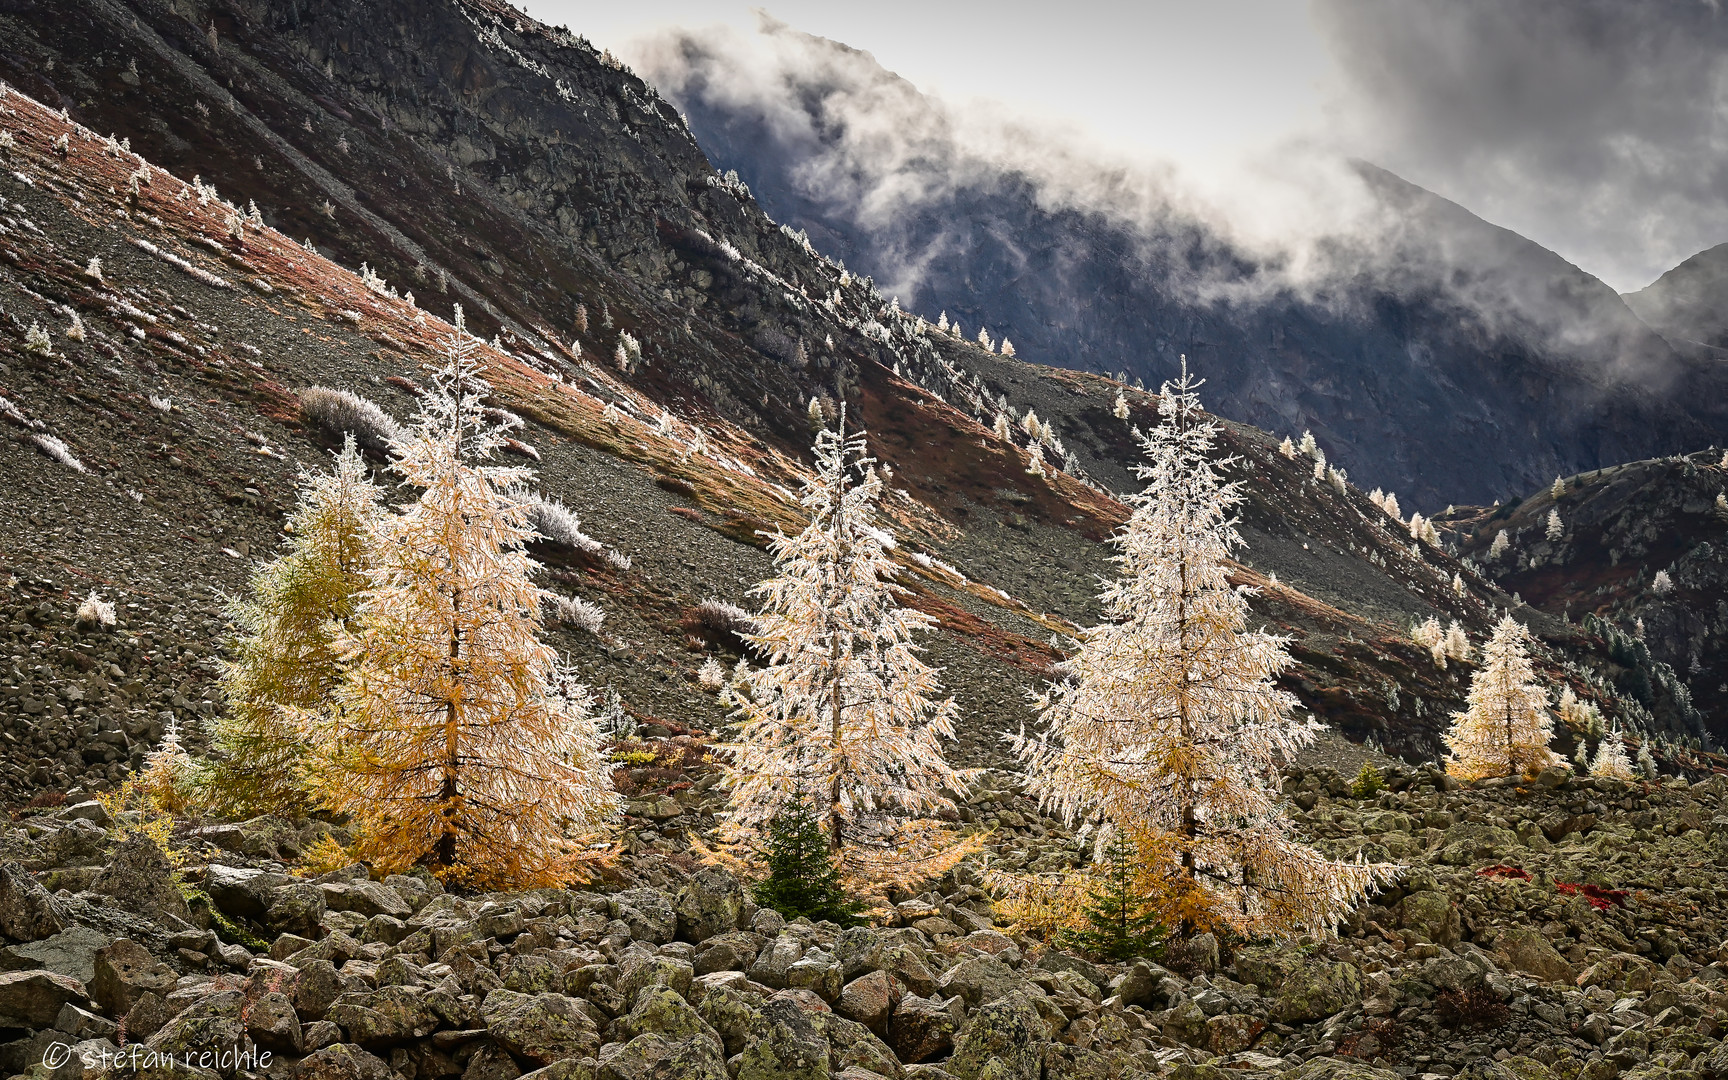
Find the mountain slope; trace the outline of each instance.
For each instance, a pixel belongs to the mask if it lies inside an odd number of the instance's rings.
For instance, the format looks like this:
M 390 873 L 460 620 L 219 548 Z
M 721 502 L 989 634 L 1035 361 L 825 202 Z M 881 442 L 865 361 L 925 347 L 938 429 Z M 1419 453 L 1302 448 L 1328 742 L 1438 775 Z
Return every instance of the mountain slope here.
M 1709 359 L 1720 361 L 1728 347 L 1728 309 L 1723 302 L 1724 290 L 1728 288 L 1728 243 L 1701 251 L 1665 273 L 1644 289 L 1624 295 L 1625 301 L 1642 319 L 1680 347 L 1698 350 Z
M 885 511 L 898 536 L 909 600 L 939 620 L 929 648 L 963 710 L 960 761 L 1002 762 L 1001 736 L 1028 720 L 1024 693 L 1051 676 L 1051 639 L 1097 619 L 1096 576 L 1110 570 L 1103 541 L 1127 513 L 1111 492 L 1133 487 L 1131 425 L 1155 422 L 1153 398 L 1106 379 L 1005 359 L 927 328 L 779 228 L 699 164 L 695 175 L 666 171 L 667 190 L 692 192 L 691 227 L 661 215 L 653 221 L 654 256 L 707 297 L 695 316 L 643 288 L 644 254 L 588 258 L 590 328 L 573 339 L 530 336 L 543 319 L 513 269 L 488 283 L 507 322 L 488 355 L 499 404 L 526 416 L 544 490 L 569 504 L 602 547 L 543 544 L 547 586 L 601 603 L 609 613 L 601 639 L 566 627 L 557 639 L 598 687 L 616 689 L 642 722 L 674 730 L 719 726 L 725 717 L 691 682 L 705 658 L 739 658 L 698 611 L 708 597 L 747 605 L 746 588 L 769 572 L 760 531 L 797 526 L 792 500 L 810 435 L 805 396 L 843 392 L 895 477 Z M 223 625 L 219 596 L 243 589 L 250 564 L 273 550 L 298 466 L 317 466 L 334 435 L 301 410 L 300 391 L 319 384 L 357 391 L 402 417 L 448 323 L 373 277 L 356 276 L 223 199 L 215 189 L 159 169 L 131 151 L 14 93 L 0 101 L 0 126 L 14 136 L 0 181 L 0 394 L 14 439 L 0 444 L 0 555 L 10 661 L 0 657 L 0 730 L 24 751 L 0 762 L 0 783 L 14 797 L 45 786 L 108 784 L 159 735 L 165 714 L 207 718 L 223 708 L 212 684 Z M 1437 667 L 1407 636 L 1413 620 L 1458 618 L 1480 637 L 1505 597 L 1473 577 L 1431 546 L 1416 546 L 1355 488 L 1314 480 L 1312 462 L 1281 457 L 1274 436 L 1229 424 L 1226 442 L 1251 490 L 1240 582 L 1261 587 L 1260 616 L 1290 635 L 1298 662 L 1285 684 L 1338 730 L 1417 759 L 1434 757 L 1447 712 L 1461 701 L 1469 669 Z M 1066 469 L 1031 476 L 1023 433 L 1006 442 L 977 421 L 1004 409 L 1025 425 L 1034 409 L 1073 454 Z M 1574 630 L 1545 620 L 1545 666 L 1557 680 L 1594 647 Z M 91 635 L 70 617 L 92 585 L 120 602 L 120 633 Z M 416 220 L 459 220 L 479 199 L 430 189 Z M 574 48 L 569 76 L 585 83 L 623 77 L 601 57 Z M 593 206 L 594 232 L 621 236 L 638 227 L 630 208 Z M 600 154 L 635 141 L 597 105 Z M 225 150 L 189 147 L 204 176 L 233 165 Z M 337 213 L 338 240 L 386 246 L 387 233 L 348 227 Z M 30 347 L 33 324 L 52 333 L 51 356 Z M 441 241 L 457 252 L 481 241 L 447 230 Z M 540 249 L 495 252 L 518 269 Z M 1118 393 L 1130 398 L 1128 422 L 1113 415 Z M 50 456 L 62 443 L 83 472 Z M 457 16 L 495 9 L 452 4 Z M 66 337 L 76 313 L 85 337 Z
M 1222 414 L 1273 431 L 1315 430 L 1337 461 L 1367 484 L 1394 488 L 1423 508 L 1509 496 L 1550 476 L 1706 442 L 1724 419 L 1712 396 L 1692 396 L 1699 373 L 1636 319 L 1610 288 L 1546 250 L 1372 166 L 1357 166 L 1384 227 L 1373 237 L 1337 240 L 1319 294 L 1280 287 L 1276 268 L 1262 267 L 1177 211 L 1112 191 L 1132 186 L 1094 166 L 1091 202 L 1062 195 L 1059 186 L 967 150 L 941 107 L 855 49 L 772 25 L 762 32 L 798 59 L 765 74 L 740 69 L 752 61 L 687 34 L 654 55 L 652 70 L 687 113 L 700 142 L 723 167 L 736 168 L 766 209 L 854 268 L 908 290 L 907 305 L 934 320 L 939 312 L 1013 340 L 1023 356 L 1077 370 L 1127 373 L 1153 384 L 1170 375 L 1181 353 L 1212 379 Z

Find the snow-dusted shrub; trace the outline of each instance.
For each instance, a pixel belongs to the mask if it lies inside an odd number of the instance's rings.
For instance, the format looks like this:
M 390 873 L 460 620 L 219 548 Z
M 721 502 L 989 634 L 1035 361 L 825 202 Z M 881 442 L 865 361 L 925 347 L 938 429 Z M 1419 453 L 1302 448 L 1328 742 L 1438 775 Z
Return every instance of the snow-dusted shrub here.
M 77 610 L 75 618 L 75 625 L 81 629 L 106 629 L 116 625 L 116 613 L 113 605 L 101 597 L 97 591 L 92 590 Z
M 168 413 L 172 411 L 173 405 L 171 398 L 163 396 L 147 395 L 147 400 L 151 407 L 162 413 Z
M 1657 595 L 1665 595 L 1673 591 L 1674 583 L 1667 570 L 1659 570 L 1652 579 L 1651 588 Z
M 598 636 L 605 616 L 603 610 L 595 604 L 577 597 L 556 597 L 554 609 L 554 618 L 559 622 Z
M 403 432 L 398 422 L 375 403 L 349 391 L 315 386 L 300 392 L 301 414 L 306 421 L 336 439 L 351 432 L 362 450 L 381 456 L 391 456 L 394 446 L 403 438 Z
M 44 432 L 37 432 L 31 436 L 31 440 L 48 456 L 57 462 L 79 473 L 87 472 L 86 467 L 59 438 Z
M 721 690 L 727 683 L 727 670 L 713 657 L 709 657 L 700 668 L 697 675 L 698 684 L 704 689 L 712 692 Z
M 741 643 L 747 635 L 757 633 L 758 624 L 754 616 L 738 606 L 716 599 L 710 598 L 701 602 L 690 613 L 692 621 L 701 629 L 718 636 L 735 638 Z
M 86 340 L 86 330 L 78 313 L 74 312 L 71 317 L 71 323 L 65 332 L 65 336 L 71 340 L 82 342 Z
M 26 332 L 24 346 L 26 350 L 45 356 L 53 356 L 51 336 L 38 323 L 33 321 Z

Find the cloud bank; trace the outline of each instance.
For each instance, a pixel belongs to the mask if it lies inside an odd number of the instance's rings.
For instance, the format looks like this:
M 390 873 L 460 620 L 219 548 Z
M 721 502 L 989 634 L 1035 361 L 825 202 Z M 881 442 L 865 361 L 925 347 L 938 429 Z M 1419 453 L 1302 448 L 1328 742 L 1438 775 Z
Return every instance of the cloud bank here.
M 1563 253 L 1622 291 L 1635 290 L 1691 255 L 1728 237 L 1728 18 L 1714 0 L 1545 0 L 1511 3 L 1501 0 L 1314 0 L 1314 18 L 1339 68 L 1339 83 L 1333 94 L 1340 135 L 1389 167 Z

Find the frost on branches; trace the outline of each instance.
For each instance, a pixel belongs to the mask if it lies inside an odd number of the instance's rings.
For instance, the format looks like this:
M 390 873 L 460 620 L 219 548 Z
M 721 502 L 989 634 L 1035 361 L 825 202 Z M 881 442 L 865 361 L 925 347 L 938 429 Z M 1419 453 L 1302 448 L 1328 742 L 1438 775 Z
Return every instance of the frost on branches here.
M 617 803 L 585 690 L 540 639 L 542 603 L 550 596 L 530 582 L 528 502 L 510 491 L 529 481 L 526 468 L 479 465 L 503 445 L 503 432 L 484 414 L 475 340 L 457 332 L 446 343 L 447 358 L 404 441 L 396 468 L 423 493 L 416 502 L 382 522 L 358 630 L 341 643 L 352 664 L 336 694 L 325 801 L 331 810 L 353 817 L 365 853 L 385 872 L 423 864 L 441 877 L 480 889 L 565 883 L 581 864 L 566 835 L 586 831 L 613 813 Z
M 218 722 L 216 744 L 221 753 L 206 780 L 205 791 L 215 810 L 238 818 L 270 813 L 290 818 L 307 814 L 316 802 L 305 769 L 309 741 L 300 718 L 325 707 L 342 673 L 334 639 L 356 614 L 370 567 L 374 531 L 382 517 L 380 490 L 370 481 L 353 435 L 349 433 L 330 473 L 302 473 L 299 502 L 289 519 L 287 549 L 252 575 L 250 598 L 231 602 L 229 612 L 236 629 L 221 681 L 230 706 Z
M 739 698 L 741 731 L 728 750 L 729 832 L 736 837 L 758 835 L 785 803 L 809 795 L 825 806 L 824 828 L 850 874 L 947 857 L 937 850 L 940 834 L 928 817 L 953 805 L 941 790 L 960 788 L 966 778 L 945 762 L 941 744 L 952 737 L 956 709 L 951 699 L 939 699 L 939 673 L 921 660 L 912 635 L 933 625 L 935 619 L 897 604 L 896 565 L 886 556 L 885 533 L 872 519 L 883 486 L 860 436 L 845 436 L 843 407 L 838 428 L 820 431 L 815 445 L 816 469 L 801 498 L 810 524 L 796 536 L 777 535 L 770 541 L 779 574 L 752 590 L 764 601 L 755 632 L 744 635 L 769 664 L 743 677 Z
M 1548 748 L 1552 730 L 1547 691 L 1537 684 L 1527 649 L 1529 631 L 1508 614 L 1498 623 L 1491 639 L 1484 645 L 1480 667 L 1473 677 L 1465 711 L 1453 714 L 1453 724 L 1444 739 L 1452 755 L 1447 770 L 1467 780 L 1531 774 L 1559 760 Z
M 1590 763 L 1589 768 L 1591 776 L 1629 782 L 1634 779 L 1632 764 L 1624 748 L 1624 738 L 1617 725 L 1600 740 L 1596 754 Z
M 1274 678 L 1291 663 L 1283 638 L 1247 628 L 1249 589 L 1228 583 L 1226 561 L 1241 542 L 1230 510 L 1243 500 L 1238 483 L 1223 483 L 1209 457 L 1219 425 L 1205 417 L 1185 367 L 1180 382 L 1165 386 L 1159 401 L 1161 423 L 1142 443 L 1150 462 L 1137 470 L 1149 485 L 1132 499 L 1135 511 L 1117 541 L 1121 573 L 1100 595 L 1110 621 L 1083 632 L 1077 652 L 1063 663 L 1064 679 L 1042 699 L 1042 734 L 1010 740 L 1026 764 L 1032 791 L 1066 818 L 1106 823 L 1139 849 L 1140 887 L 1156 899 L 1166 924 L 1181 934 L 1216 928 L 1258 937 L 1330 928 L 1370 890 L 1396 877 L 1394 865 L 1333 862 L 1296 840 L 1275 799 L 1278 768 L 1313 738 L 1318 725 L 1291 717 L 1292 697 L 1274 686 Z

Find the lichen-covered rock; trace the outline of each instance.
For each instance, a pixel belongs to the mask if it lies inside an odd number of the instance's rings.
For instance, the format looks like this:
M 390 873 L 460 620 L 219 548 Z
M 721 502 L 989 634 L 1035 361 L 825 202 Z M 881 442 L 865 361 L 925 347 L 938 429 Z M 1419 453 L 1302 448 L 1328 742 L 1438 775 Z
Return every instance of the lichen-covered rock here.
M 643 1034 L 624 1044 L 613 1044 L 605 1048 L 609 1052 L 600 1057 L 594 1080 L 729 1080 L 727 1067 L 712 1042 L 699 1036 L 675 1042 L 657 1034 Z
M 717 868 L 705 868 L 691 877 L 680 890 L 673 905 L 676 916 L 677 936 L 680 940 L 699 943 L 736 929 L 745 905 L 743 888 L 732 874 Z
M 672 941 L 677 931 L 678 917 L 670 901 L 662 891 L 645 887 L 625 890 L 612 897 L 610 903 L 610 916 L 625 922 L 633 939 L 662 945 Z
M 1457 946 L 1461 937 L 1461 918 L 1456 906 L 1447 894 L 1434 890 L 1421 890 L 1406 895 L 1398 904 L 1400 928 L 1415 930 L 1429 941 L 1449 949 Z
M 697 1015 L 721 1037 L 727 1057 L 740 1053 L 761 1021 L 761 1013 L 757 1000 L 736 990 L 725 987 L 714 987 L 706 990 L 696 1007 Z
M 1544 935 L 1530 926 L 1512 926 L 1503 931 L 1495 941 L 1494 950 L 1506 967 L 1544 981 L 1572 983 L 1576 976 L 1574 969 L 1555 949 Z
M 1206 1045 L 1211 1052 L 1220 1055 L 1236 1053 L 1251 1048 L 1258 1036 L 1266 1030 L 1266 1023 L 1252 1016 L 1240 1014 L 1224 1014 L 1209 1018 L 1206 1022 Z
M 1362 1000 L 1362 986 L 1359 971 L 1351 964 L 1307 961 L 1294 966 L 1285 976 L 1277 992 L 1273 1013 L 1275 1018 L 1285 1023 L 1319 1019 L 1330 1016 Z
M 90 1004 L 84 986 L 70 977 L 46 971 L 0 972 L 0 1027 L 46 1028 L 53 1024 L 63 1006 L 69 1003 L 82 1007 Z
M 709 938 L 704 943 L 694 962 L 695 974 L 699 976 L 720 971 L 744 971 L 751 965 L 760 947 L 761 941 L 752 933 L 735 931 Z
M 305 1022 L 313 1022 L 325 1019 L 329 1008 L 342 995 L 343 987 L 341 977 L 335 966 L 326 960 L 316 960 L 301 966 L 293 983 L 292 998 L 297 1013 Z
M 568 1058 L 593 1056 L 599 1049 L 600 1039 L 593 1022 L 575 999 L 552 993 L 528 995 L 500 988 L 488 993 L 481 1005 L 481 1016 L 491 1036 L 517 1057 L 543 1065 Z
M 680 996 L 688 995 L 694 975 L 693 966 L 687 961 L 665 956 L 631 957 L 623 963 L 616 986 L 625 1004 L 633 1003 L 642 988 L 657 985 L 670 987 Z
M 228 1050 L 239 1046 L 246 1032 L 242 1011 L 246 1003 L 243 995 L 237 991 L 222 991 L 208 996 L 190 1006 L 166 1023 L 147 1043 L 151 1049 L 189 1061 L 189 1056 L 209 1051 Z
M 276 933 L 292 933 L 315 937 L 319 934 L 321 921 L 326 913 L 324 894 L 315 886 L 299 883 L 280 886 L 271 890 L 269 902 L 264 917 L 265 924 Z
M 296 1063 L 293 1074 L 294 1080 L 392 1080 L 395 1076 L 387 1062 L 355 1045 L 338 1043 L 318 1049 Z
M 191 915 L 185 898 L 174 881 L 174 870 L 161 848 L 147 836 L 135 834 L 120 842 L 115 848 L 108 864 L 91 885 L 91 890 L 111 897 L 122 909 L 156 920 L 168 915 L 189 922 Z
M 638 992 L 630 1012 L 615 1021 L 609 1033 L 609 1041 L 628 1041 L 641 1034 L 657 1033 L 675 1041 L 697 1036 L 711 1038 L 718 1050 L 725 1046 L 721 1037 L 682 996 L 667 986 L 648 986 Z
M 1027 987 L 1026 981 L 997 957 L 990 955 L 978 955 L 962 960 L 937 980 L 937 987 L 945 996 L 959 995 L 970 1008 L 998 1000 L 1017 990 L 1024 991 Z
M 999 1000 L 983 1005 L 974 1012 L 956 1041 L 953 1055 L 944 1068 L 960 1080 L 1039 1080 L 1042 1057 L 1041 1043 L 1047 1040 L 1048 1032 L 1036 1009 L 1022 992 L 1016 991 Z
M 782 932 L 774 941 L 759 952 L 748 972 L 750 979 L 775 989 L 783 989 L 786 985 L 786 971 L 801 958 L 805 950 L 803 941 L 797 936 L 788 932 Z
M 253 1042 L 259 1047 L 280 1053 L 297 1054 L 302 1050 L 302 1027 L 291 1001 L 284 993 L 268 992 L 259 996 L 245 1013 L 246 1030 Z
M 544 956 L 529 955 L 512 957 L 503 977 L 504 988 L 521 993 L 532 994 L 550 991 L 560 979 L 560 973 L 554 964 Z
M 91 996 L 106 1014 L 118 1017 L 126 1014 L 142 994 L 153 991 L 164 998 L 174 990 L 177 980 L 176 973 L 138 944 L 128 939 L 119 939 L 96 953 L 92 980 L 89 988 Z
M 343 993 L 329 1007 L 324 1017 L 340 1026 L 351 1041 L 368 1048 L 385 1047 L 430 1035 L 441 1020 L 423 988 L 408 986 L 390 986 L 371 991 Z
M 38 941 L 63 931 L 69 923 L 68 915 L 51 894 L 16 862 L 8 862 L 0 866 L 0 937 L 20 942 Z
M 811 950 L 787 968 L 785 974 L 785 984 L 788 989 L 808 989 L 828 1002 L 836 1001 L 842 988 L 841 970 L 828 954 L 819 950 Z
M 902 997 L 902 990 L 898 981 L 889 972 L 875 971 L 860 976 L 844 986 L 834 1006 L 836 1012 L 879 1033 L 885 1031 L 888 1020 Z
M 791 999 L 777 997 L 766 1002 L 761 1009 L 761 1023 L 742 1051 L 734 1080 L 828 1080 L 830 1057 L 829 1045 L 809 1016 Z
M 944 1000 L 927 998 L 909 993 L 902 998 L 890 1020 L 888 1042 L 902 1063 L 910 1065 L 929 1061 L 947 1054 L 953 1045 L 953 1040 L 961 1025 L 962 1015 L 958 998 Z

